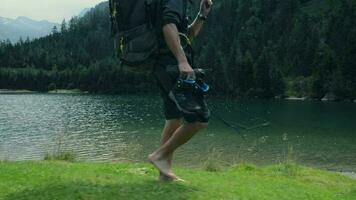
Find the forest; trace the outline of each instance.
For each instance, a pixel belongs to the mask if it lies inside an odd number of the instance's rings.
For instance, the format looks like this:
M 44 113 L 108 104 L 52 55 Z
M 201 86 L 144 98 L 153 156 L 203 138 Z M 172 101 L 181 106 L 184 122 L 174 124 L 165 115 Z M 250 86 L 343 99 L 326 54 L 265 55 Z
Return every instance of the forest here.
M 212 88 L 212 94 L 244 98 L 304 97 L 319 100 L 329 93 L 337 100 L 356 100 L 356 68 L 354 60 L 356 53 L 356 0 L 216 0 L 213 10 L 199 38 L 194 41 L 196 60 L 196 66 L 209 69 L 208 81 Z M 0 42 L 0 88 L 45 91 L 59 89 L 78 89 L 95 93 L 113 93 L 117 94 L 128 93 L 151 92 L 157 90 L 149 73 L 139 73 L 121 68 L 114 49 L 114 40 L 111 36 L 108 3 L 104 2 L 92 9 L 83 17 L 74 17 L 67 22 L 63 20 L 61 27 L 53 27 L 51 35 L 34 40 L 22 39 L 14 45 L 9 40 Z M 198 1 L 194 1 L 189 11 L 190 18 L 194 19 L 198 10 Z

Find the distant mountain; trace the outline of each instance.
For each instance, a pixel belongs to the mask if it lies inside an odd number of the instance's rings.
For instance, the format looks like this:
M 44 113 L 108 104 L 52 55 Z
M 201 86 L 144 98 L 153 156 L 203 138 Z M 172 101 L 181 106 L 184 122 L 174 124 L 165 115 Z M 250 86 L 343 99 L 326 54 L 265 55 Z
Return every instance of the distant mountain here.
M 24 41 L 28 36 L 31 39 L 45 36 L 49 34 L 54 26 L 60 27 L 59 26 L 59 24 L 50 22 L 46 20 L 37 21 L 29 18 L 25 17 L 22 16 L 15 19 L 0 17 L 0 40 L 4 40 L 8 39 L 12 42 L 16 42 L 22 37 Z

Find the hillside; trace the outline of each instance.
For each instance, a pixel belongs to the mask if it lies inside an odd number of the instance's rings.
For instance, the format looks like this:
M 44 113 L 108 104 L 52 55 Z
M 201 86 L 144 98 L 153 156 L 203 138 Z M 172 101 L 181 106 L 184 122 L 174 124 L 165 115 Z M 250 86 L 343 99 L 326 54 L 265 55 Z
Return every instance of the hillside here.
M 29 18 L 25 17 L 19 17 L 15 19 L 11 19 L 2 17 L 0 17 L 0 40 L 4 40 L 9 39 L 12 43 L 18 42 L 21 37 L 24 41 L 27 37 L 30 39 L 38 38 L 46 36 L 50 34 L 54 26 L 59 26 L 59 24 L 49 22 L 45 20 L 39 21 L 33 20 Z
M 230 95 L 236 97 L 254 97 L 267 98 L 288 96 L 307 97 L 321 100 L 327 93 L 336 100 L 351 100 L 356 99 L 356 70 L 353 58 L 356 54 L 356 16 L 354 0 L 328 0 L 324 1 L 310 0 L 288 0 L 284 1 L 270 0 L 217 0 L 213 11 L 199 39 L 195 40 L 194 47 L 196 51 L 196 65 L 211 69 L 213 74 L 208 80 L 211 84 L 215 95 Z M 151 80 L 148 74 L 137 74 L 126 71 L 120 71 L 117 60 L 114 55 L 113 40 L 110 36 L 110 23 L 108 17 L 107 1 L 98 5 L 87 13 L 81 18 L 76 17 L 70 20 L 68 24 L 62 24 L 60 32 L 54 32 L 49 36 L 31 42 L 14 45 L 4 43 L 0 43 L 0 88 L 17 89 L 46 90 L 56 88 L 78 88 L 93 92 L 118 93 L 125 92 L 152 91 Z M 197 9 L 197 2 L 189 12 L 192 19 L 196 15 Z

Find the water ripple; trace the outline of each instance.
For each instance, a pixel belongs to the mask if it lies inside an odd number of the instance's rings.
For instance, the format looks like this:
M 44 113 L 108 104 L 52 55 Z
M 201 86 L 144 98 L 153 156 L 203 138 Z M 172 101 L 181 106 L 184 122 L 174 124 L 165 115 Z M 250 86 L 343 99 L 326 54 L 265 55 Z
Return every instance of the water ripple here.
M 60 151 L 69 151 L 74 152 L 79 160 L 91 161 L 124 160 L 137 160 L 144 161 L 149 153 L 159 146 L 161 130 L 164 124 L 162 112 L 161 101 L 158 96 L 143 97 L 139 96 L 71 95 L 32 94 L 28 95 L 0 95 L 0 159 L 15 160 L 42 160 L 45 154 Z M 236 160 L 245 160 L 259 164 L 277 163 L 284 160 L 289 146 L 293 146 L 293 155 L 296 160 L 325 168 L 340 169 L 344 171 L 356 170 L 356 123 L 356 104 L 323 104 L 308 102 L 259 101 L 237 102 L 233 103 L 220 100 L 214 100 L 214 111 L 233 124 L 253 125 L 260 122 L 260 117 L 271 121 L 271 126 L 243 132 L 248 137 L 247 141 L 243 141 L 238 133 L 212 118 L 210 127 L 179 150 L 175 156 L 176 162 L 192 165 L 197 165 L 215 156 L 217 160 L 221 159 L 226 163 Z

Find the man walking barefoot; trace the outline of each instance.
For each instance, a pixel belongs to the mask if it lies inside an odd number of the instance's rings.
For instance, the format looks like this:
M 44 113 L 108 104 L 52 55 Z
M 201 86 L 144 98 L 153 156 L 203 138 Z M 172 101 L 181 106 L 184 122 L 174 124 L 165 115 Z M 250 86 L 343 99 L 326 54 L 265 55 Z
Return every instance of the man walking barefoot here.
M 209 111 L 205 103 L 204 99 L 202 99 L 202 112 L 198 113 L 186 113 L 179 109 L 174 101 L 168 96 L 168 92 L 172 89 L 177 80 L 178 76 L 183 76 L 189 79 L 194 79 L 195 75 L 191 64 L 192 56 L 189 52 L 185 51 L 182 44 L 188 41 L 182 41 L 182 38 L 188 39 L 192 39 L 198 35 L 210 11 L 213 4 L 211 0 L 201 0 L 199 13 L 193 22 L 189 26 L 186 14 L 188 0 L 163 0 L 162 14 L 163 26 L 163 34 L 164 42 L 162 42 L 162 48 L 167 48 L 171 51 L 161 54 L 158 58 L 158 63 L 154 70 L 154 75 L 161 90 L 161 95 L 163 99 L 166 122 L 163 130 L 160 148 L 149 155 L 148 159 L 160 172 L 160 180 L 180 180 L 172 171 L 172 159 L 174 151 L 179 147 L 187 142 L 199 131 L 207 126 L 209 119 Z M 169 73 L 167 69 L 172 65 L 178 65 L 180 75 L 173 75 Z M 182 37 L 182 35 L 187 35 L 187 37 Z

